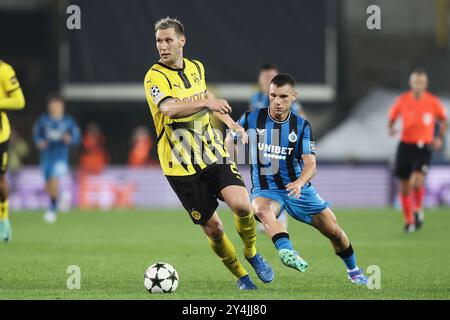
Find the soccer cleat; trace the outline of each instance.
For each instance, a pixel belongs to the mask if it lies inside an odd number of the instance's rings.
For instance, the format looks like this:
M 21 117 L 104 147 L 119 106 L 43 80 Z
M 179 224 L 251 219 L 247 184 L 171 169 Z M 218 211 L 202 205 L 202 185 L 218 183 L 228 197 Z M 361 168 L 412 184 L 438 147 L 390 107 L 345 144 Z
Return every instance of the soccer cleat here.
M 421 210 L 419 210 L 414 213 L 415 221 L 415 229 L 417 230 L 421 228 L 423 224 L 424 220 L 424 212 L 422 208 Z
M 0 222 L 0 240 L 4 242 L 10 242 L 12 239 L 12 232 L 9 220 L 5 220 Z
M 406 233 L 411 233 L 415 231 L 416 231 L 416 227 L 415 224 L 405 224 L 403 231 Z
M 368 278 L 363 274 L 363 270 L 358 268 L 354 271 L 350 272 L 348 272 L 348 278 L 353 284 L 362 285 L 367 285 L 368 281 Z
M 250 258 L 246 258 L 247 260 L 251 265 L 254 269 L 258 277 L 262 282 L 267 283 L 272 282 L 274 278 L 274 272 L 270 265 L 267 262 L 258 252 L 254 257 Z
M 305 272 L 308 266 L 307 262 L 302 259 L 298 254 L 296 251 L 287 249 L 281 249 L 279 252 L 279 256 L 283 264 L 287 266 L 295 269 L 301 272 Z
M 55 212 L 51 211 L 47 211 L 44 216 L 44 221 L 49 224 L 52 224 L 56 222 L 57 216 Z
M 237 285 L 240 290 L 257 290 L 257 286 L 253 283 L 249 276 L 250 275 L 245 275 L 237 280 Z

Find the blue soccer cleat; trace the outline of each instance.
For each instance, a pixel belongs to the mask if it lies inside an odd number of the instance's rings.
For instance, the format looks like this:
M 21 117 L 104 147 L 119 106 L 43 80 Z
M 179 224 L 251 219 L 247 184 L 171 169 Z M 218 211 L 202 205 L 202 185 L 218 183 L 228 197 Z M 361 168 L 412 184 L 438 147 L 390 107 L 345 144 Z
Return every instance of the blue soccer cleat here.
M 254 269 L 258 277 L 261 281 L 265 283 L 269 283 L 273 281 L 274 277 L 274 272 L 270 265 L 267 262 L 258 252 L 254 257 L 250 258 L 246 258 L 247 260 L 251 265 Z
M 308 266 L 307 262 L 300 257 L 296 251 L 288 249 L 281 249 L 279 252 L 279 256 L 283 264 L 287 266 L 297 270 L 301 272 L 305 272 Z
M 237 280 L 237 285 L 240 290 L 257 290 L 257 286 L 253 283 L 249 276 L 250 275 L 245 275 Z
M 368 277 L 363 274 L 363 270 L 358 268 L 357 270 L 350 272 L 348 272 L 348 277 L 350 281 L 354 284 L 361 285 L 367 285 L 368 281 Z
M 8 219 L 3 221 L 0 221 L 0 241 L 6 242 L 10 242 L 12 239 L 12 234 L 11 227 Z

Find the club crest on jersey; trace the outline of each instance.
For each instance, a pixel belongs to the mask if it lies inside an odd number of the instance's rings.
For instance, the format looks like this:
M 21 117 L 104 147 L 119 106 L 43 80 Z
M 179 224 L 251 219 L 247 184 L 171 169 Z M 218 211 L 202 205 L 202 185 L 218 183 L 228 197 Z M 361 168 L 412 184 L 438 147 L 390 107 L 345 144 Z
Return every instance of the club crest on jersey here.
M 198 84 L 200 83 L 200 80 L 197 74 L 195 73 L 191 73 L 191 75 L 193 78 L 195 83 Z
M 298 137 L 297 136 L 295 132 L 293 130 L 289 135 L 288 137 L 289 141 L 293 143 L 296 142 Z

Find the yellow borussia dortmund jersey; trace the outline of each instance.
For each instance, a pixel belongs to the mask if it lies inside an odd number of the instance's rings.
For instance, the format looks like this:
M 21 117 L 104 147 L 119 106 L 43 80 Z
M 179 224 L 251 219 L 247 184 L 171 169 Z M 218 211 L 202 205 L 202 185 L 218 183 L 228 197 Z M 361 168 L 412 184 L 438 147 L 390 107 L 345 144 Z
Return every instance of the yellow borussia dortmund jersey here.
M 188 117 L 176 119 L 171 119 L 162 113 L 159 108 L 163 102 L 169 99 L 180 101 L 193 101 L 206 99 L 207 90 L 204 67 L 198 60 L 183 59 L 183 68 L 176 69 L 160 63 L 154 64 L 147 73 L 144 80 L 145 92 L 155 126 L 158 139 L 158 156 L 165 175 L 172 176 L 185 176 L 195 174 L 209 165 L 229 156 L 224 148 L 221 134 L 212 128 L 210 121 L 210 114 L 206 109 Z
M 4 111 L 7 110 L 16 110 L 21 109 L 25 106 L 25 102 L 21 88 L 14 71 L 12 67 L 8 64 L 0 60 L 0 143 L 2 143 L 9 139 L 11 132 L 9 121 L 7 115 Z

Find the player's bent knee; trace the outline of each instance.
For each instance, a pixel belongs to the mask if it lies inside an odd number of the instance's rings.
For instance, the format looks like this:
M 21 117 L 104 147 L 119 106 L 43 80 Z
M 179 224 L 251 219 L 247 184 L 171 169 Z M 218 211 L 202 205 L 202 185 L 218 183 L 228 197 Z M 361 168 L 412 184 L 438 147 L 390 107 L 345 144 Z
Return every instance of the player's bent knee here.
M 243 205 L 238 206 L 233 209 L 233 212 L 237 215 L 241 217 L 243 217 L 248 216 L 251 212 L 252 211 L 250 205 L 243 204 Z
M 231 210 L 237 215 L 241 217 L 244 217 L 249 215 L 252 210 L 250 203 L 249 204 L 248 198 L 244 197 L 236 197 L 236 198 L 229 201 L 227 203 Z
M 227 203 L 231 210 L 237 214 L 240 215 L 249 215 L 247 214 L 251 211 L 251 207 L 248 198 L 242 197 L 236 197 L 236 198 L 228 200 Z
M 257 206 L 259 207 L 255 208 L 255 214 L 258 218 L 261 221 L 265 221 L 276 218 L 275 217 L 275 214 L 271 208 L 270 206 Z
M 207 234 L 208 237 L 213 240 L 219 240 L 223 238 L 224 232 L 223 228 L 221 228 L 214 230 L 210 230 Z
M 203 228 L 206 234 L 210 239 L 215 240 L 219 240 L 223 237 L 224 231 L 223 225 L 221 221 L 217 221 L 208 221 L 206 225 Z

